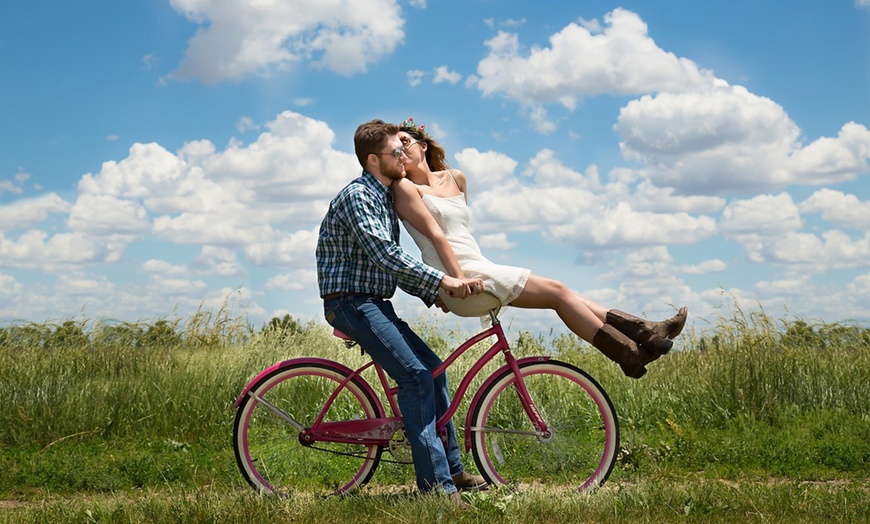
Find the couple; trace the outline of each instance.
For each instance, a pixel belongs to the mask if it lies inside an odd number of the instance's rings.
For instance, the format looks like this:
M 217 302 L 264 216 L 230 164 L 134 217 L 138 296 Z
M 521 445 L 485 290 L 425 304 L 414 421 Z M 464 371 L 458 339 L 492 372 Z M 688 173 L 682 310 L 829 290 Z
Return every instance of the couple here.
M 398 316 L 389 300 L 397 286 L 431 305 L 443 306 L 441 296 L 463 298 L 485 291 L 496 295 L 502 303 L 525 308 L 547 308 L 555 310 L 568 328 L 620 365 L 626 375 L 639 379 L 646 371 L 646 365 L 671 349 L 673 337 L 679 334 L 687 318 L 685 309 L 664 322 L 652 322 L 600 306 L 570 291 L 564 284 L 532 274 L 526 269 L 495 265 L 484 259 L 469 231 L 464 174 L 448 168 L 443 150 L 422 128 L 407 120 L 401 127 L 375 119 L 358 127 L 354 136 L 355 153 L 364 172 L 337 194 L 321 224 L 316 252 L 319 287 L 327 323 L 352 337 L 397 382 L 399 403 L 411 447 L 418 488 L 423 492 L 439 489 L 451 495 L 456 504 L 464 505 L 457 490 L 486 487 L 483 478 L 464 471 L 452 421 L 447 428 L 447 445 L 443 445 L 435 428 L 436 419 L 446 411 L 450 401 L 446 373 L 432 379 L 431 373 L 442 361 Z M 419 245 L 425 262 L 421 263 L 399 247 L 399 217 Z

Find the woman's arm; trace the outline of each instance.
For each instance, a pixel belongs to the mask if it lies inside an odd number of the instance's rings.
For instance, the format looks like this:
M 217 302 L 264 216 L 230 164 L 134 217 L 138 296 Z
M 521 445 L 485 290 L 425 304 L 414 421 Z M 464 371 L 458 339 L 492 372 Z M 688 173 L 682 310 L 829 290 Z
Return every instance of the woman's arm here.
M 458 278 L 464 278 L 464 274 L 452 249 L 444 233 L 423 202 L 421 194 L 414 183 L 406 179 L 393 181 L 394 203 L 397 214 L 401 219 L 406 221 L 425 236 L 432 242 L 441 262 L 449 275 Z

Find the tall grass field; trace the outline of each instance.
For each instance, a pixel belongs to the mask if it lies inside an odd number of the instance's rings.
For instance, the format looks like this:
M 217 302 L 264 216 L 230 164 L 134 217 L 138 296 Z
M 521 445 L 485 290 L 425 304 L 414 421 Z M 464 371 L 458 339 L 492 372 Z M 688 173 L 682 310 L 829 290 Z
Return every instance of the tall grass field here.
M 358 349 L 348 349 L 322 324 L 298 325 L 287 316 L 257 330 L 223 312 L 197 314 L 191 319 L 145 324 L 81 322 L 7 324 L 0 333 L 0 522 L 413 522 L 560 523 L 599 522 L 870 522 L 870 330 L 861 326 L 777 320 L 763 313 L 735 310 L 703 333 L 683 332 L 671 353 L 649 366 L 651 371 L 641 380 L 628 379 L 596 350 L 575 336 L 535 336 L 512 329 L 509 335 L 516 356 L 548 354 L 581 367 L 595 377 L 610 395 L 620 418 L 621 440 L 617 465 L 606 484 L 591 494 L 578 494 L 560 485 L 540 490 L 499 489 L 462 495 L 473 509 L 463 512 L 443 496 L 417 496 L 411 466 L 382 465 L 367 489 L 347 497 L 318 498 L 301 491 L 284 498 L 258 495 L 245 483 L 236 466 L 231 441 L 234 400 L 251 377 L 275 362 L 299 356 L 323 356 L 351 366 L 365 362 Z M 443 356 L 471 334 L 425 323 L 414 327 Z M 471 349 L 451 370 L 454 384 L 483 350 Z M 456 420 L 460 432 L 466 405 Z M 464 464 L 474 470 L 470 454 Z

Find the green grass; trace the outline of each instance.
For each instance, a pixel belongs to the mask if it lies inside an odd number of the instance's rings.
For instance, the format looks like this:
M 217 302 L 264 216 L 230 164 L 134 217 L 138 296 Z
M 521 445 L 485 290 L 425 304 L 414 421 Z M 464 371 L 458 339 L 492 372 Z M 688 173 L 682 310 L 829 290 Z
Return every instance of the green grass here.
M 673 353 L 654 363 L 642 381 L 630 380 L 589 345 L 570 335 L 548 339 L 520 333 L 512 344 L 517 355 L 551 353 L 588 371 L 605 387 L 619 413 L 622 436 L 618 463 L 608 483 L 594 494 L 581 496 L 562 489 L 543 493 L 505 490 L 465 495 L 476 511 L 458 512 L 442 497 L 416 497 L 409 466 L 382 465 L 370 489 L 352 497 L 321 499 L 300 492 L 283 499 L 256 496 L 245 484 L 234 462 L 231 439 L 234 400 L 245 384 L 260 370 L 280 360 L 312 354 L 358 366 L 364 360 L 357 349 L 346 349 L 323 325 L 288 326 L 258 332 L 221 312 L 200 315 L 186 322 L 90 326 L 80 323 L 12 325 L 0 330 L 0 397 L 6 402 L 0 421 L 0 522 L 352 522 L 357 521 L 438 522 L 722 522 L 817 521 L 867 522 L 870 515 L 870 331 L 860 326 L 783 321 L 740 310 L 723 318 L 707 333 L 683 333 Z M 426 324 L 418 329 L 442 355 L 467 335 Z M 454 386 L 479 351 L 460 360 L 451 375 Z

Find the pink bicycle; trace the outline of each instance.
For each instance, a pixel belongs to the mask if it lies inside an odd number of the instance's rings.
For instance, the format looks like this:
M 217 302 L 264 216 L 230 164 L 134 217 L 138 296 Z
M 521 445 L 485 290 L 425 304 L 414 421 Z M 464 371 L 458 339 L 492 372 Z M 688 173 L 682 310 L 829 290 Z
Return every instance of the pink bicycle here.
M 313 491 L 317 494 L 345 493 L 369 482 L 381 461 L 411 464 L 410 448 L 404 438 L 403 424 L 396 398 L 397 388 L 391 384 L 384 371 L 372 360 L 355 370 L 329 359 L 306 357 L 282 361 L 260 372 L 243 390 L 233 406 L 237 409 L 233 432 L 233 442 L 237 463 L 247 482 L 259 492 L 285 493 L 292 489 Z M 465 452 L 471 451 L 479 473 L 491 484 L 570 486 L 580 491 L 592 490 L 606 481 L 614 465 L 618 448 L 619 430 L 616 412 L 606 392 L 590 375 L 573 365 L 545 356 L 515 358 L 495 312 L 489 311 L 493 326 L 472 337 L 456 348 L 433 375 L 445 372 L 466 350 L 493 336 L 495 341 L 463 377 L 455 392 L 449 410 L 436 424 L 446 442 L 445 424 L 454 416 L 474 379 L 499 352 L 506 362 L 484 380 L 470 402 L 463 429 L 457 422 L 458 438 L 464 437 Z M 362 373 L 372 367 L 383 394 L 379 395 Z M 390 407 L 388 414 L 381 399 Z

